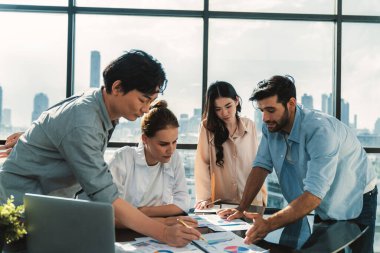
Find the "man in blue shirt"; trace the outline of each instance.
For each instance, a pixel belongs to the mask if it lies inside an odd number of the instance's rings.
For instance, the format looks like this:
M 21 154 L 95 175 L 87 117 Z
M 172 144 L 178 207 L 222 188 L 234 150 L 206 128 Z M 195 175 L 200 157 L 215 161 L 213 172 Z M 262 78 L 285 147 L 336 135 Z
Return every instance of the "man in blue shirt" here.
M 22 204 L 24 193 L 32 193 L 48 195 L 57 195 L 73 187 L 78 183 L 91 200 L 112 203 L 115 214 L 115 220 L 120 224 L 174 246 L 183 246 L 191 241 L 199 238 L 200 233 L 194 229 L 190 229 L 179 225 L 169 226 L 149 218 L 131 205 L 119 197 L 117 188 L 103 158 L 106 147 L 114 128 L 121 117 L 134 121 L 148 111 L 151 103 L 166 86 L 166 75 L 160 63 L 143 51 L 133 50 L 123 55 L 109 64 L 103 72 L 104 86 L 99 89 L 92 90 L 81 95 L 68 98 L 44 112 L 20 138 L 0 170 L 0 202 L 5 202 L 10 195 L 14 196 L 16 204 Z
M 287 76 L 274 76 L 268 80 L 261 81 L 254 90 L 250 100 L 257 101 L 257 107 L 262 111 L 264 124 L 262 131 L 263 135 L 253 167 L 246 184 L 242 200 L 238 208 L 234 210 L 227 210 L 219 214 L 230 219 L 241 217 L 259 191 L 267 175 L 275 169 L 284 198 L 289 202 L 288 206 L 266 219 L 257 214 L 245 214 L 255 220 L 255 224 L 247 231 L 245 242 L 251 243 L 263 238 L 270 232 L 300 219 L 315 209 L 316 221 L 325 220 L 352 220 L 370 227 L 360 244 L 353 252 L 373 252 L 373 246 L 377 201 L 377 179 L 373 168 L 368 167 L 366 154 L 359 141 L 350 128 L 335 118 L 318 111 L 305 109 L 296 103 L 296 90 L 293 77 Z

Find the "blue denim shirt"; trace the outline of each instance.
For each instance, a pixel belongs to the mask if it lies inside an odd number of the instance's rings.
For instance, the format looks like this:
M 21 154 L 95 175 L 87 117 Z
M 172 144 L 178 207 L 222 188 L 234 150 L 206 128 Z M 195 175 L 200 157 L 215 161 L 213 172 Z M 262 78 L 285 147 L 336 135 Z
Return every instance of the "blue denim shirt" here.
M 318 111 L 305 109 L 297 104 L 294 124 L 286 142 L 285 136 L 283 132 L 270 133 L 264 123 L 262 131 L 263 135 L 253 167 L 261 167 L 271 172 L 275 169 L 284 196 L 289 203 L 305 191 L 307 191 L 319 198 L 323 201 L 315 211 L 323 219 L 345 220 L 355 218 L 359 215 L 362 209 L 364 189 L 368 183 L 376 177 L 374 169 L 368 166 L 366 154 L 359 141 L 351 129 L 335 118 Z
M 10 194 L 14 195 L 16 204 L 23 203 L 23 196 L 26 192 L 40 194 L 55 194 L 51 192 L 67 189 L 78 182 L 92 200 L 112 203 L 118 196 L 118 191 L 103 157 L 108 141 L 109 134 L 114 127 L 109 117 L 104 103 L 101 88 L 84 93 L 82 96 L 69 98 L 44 112 L 21 137 L 0 170 L 0 201 L 5 201 Z

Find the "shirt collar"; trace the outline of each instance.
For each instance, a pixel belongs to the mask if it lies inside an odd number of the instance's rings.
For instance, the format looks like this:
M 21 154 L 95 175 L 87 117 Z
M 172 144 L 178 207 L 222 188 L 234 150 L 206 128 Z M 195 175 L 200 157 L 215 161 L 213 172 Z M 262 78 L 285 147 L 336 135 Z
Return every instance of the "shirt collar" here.
M 241 137 L 245 134 L 249 132 L 246 125 L 245 124 L 243 120 L 239 117 L 238 120 L 238 128 L 234 135 L 231 137 Z M 214 135 L 212 132 L 211 135 L 209 142 L 213 141 L 214 139 Z M 204 127 L 206 123 L 206 121 L 205 120 Z
M 238 128 L 234 135 L 231 137 L 241 137 L 247 133 L 248 131 L 248 130 L 242 119 L 239 116 L 238 120 L 237 125 L 238 123 Z
M 293 125 L 291 131 L 289 135 L 288 140 L 298 143 L 300 142 L 301 121 L 302 114 L 301 116 L 302 109 L 302 105 L 297 104 L 296 109 L 296 111 Z
M 105 125 L 104 126 L 107 131 L 111 130 L 112 129 L 118 124 L 118 120 L 117 120 L 113 122 L 110 119 L 103 99 L 102 90 L 105 88 L 103 87 L 100 88 L 95 90 L 94 95 L 98 104 L 99 104 L 100 109 L 100 113 L 103 121 Z

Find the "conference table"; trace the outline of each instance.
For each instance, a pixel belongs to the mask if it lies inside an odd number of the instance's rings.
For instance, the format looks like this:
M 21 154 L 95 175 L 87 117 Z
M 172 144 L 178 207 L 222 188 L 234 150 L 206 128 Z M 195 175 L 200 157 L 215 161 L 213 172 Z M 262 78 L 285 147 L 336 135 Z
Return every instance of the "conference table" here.
M 278 231 L 274 231 L 277 242 L 270 242 L 265 238 L 255 244 L 264 249 L 269 249 L 271 253 L 291 253 L 305 253 L 318 252 L 329 253 L 338 252 L 346 247 L 362 236 L 368 228 L 362 225 L 347 221 L 339 221 L 335 222 L 323 222 L 313 225 L 313 229 L 311 233 L 309 232 L 305 241 L 300 246 L 299 242 L 301 237 L 298 229 L 293 228 L 299 228 L 296 223 L 290 225 Z M 132 241 L 137 238 L 145 236 L 129 229 L 115 229 L 116 242 L 123 242 Z M 7 253 L 13 252 L 22 253 L 26 253 L 26 241 L 24 238 L 11 247 L 5 247 L 7 248 L 3 251 Z M 249 211 L 254 212 L 262 213 L 265 215 L 269 215 L 277 210 L 277 209 L 266 208 L 264 212 L 262 207 L 257 207 L 251 206 Z M 210 228 L 205 227 L 201 228 L 197 228 L 202 234 L 209 233 L 215 233 Z M 233 231 L 241 237 L 244 237 L 246 231 Z M 245 220 L 249 222 L 253 221 Z
M 312 232 L 308 230 L 309 234 L 299 230 L 300 226 L 295 223 L 284 228 L 279 231 L 275 231 L 271 239 L 278 237 L 276 242 L 271 242 L 264 239 L 254 244 L 264 249 L 269 249 L 271 253 L 307 253 L 316 252 L 331 253 L 338 252 L 348 246 L 362 236 L 368 228 L 365 226 L 348 221 L 332 221 L 328 222 L 321 222 L 317 224 L 312 224 Z M 122 242 L 131 241 L 139 237 L 143 237 L 145 236 L 129 229 L 116 229 L 116 242 Z M 261 213 L 265 215 L 269 215 L 277 211 L 279 209 L 267 208 L 264 210 L 260 207 L 251 206 L 249 211 Z M 214 233 L 214 231 L 205 227 L 197 228 L 202 234 L 210 233 Z M 246 231 L 234 231 L 234 233 L 244 238 Z M 301 232 L 304 237 L 306 233 L 307 238 L 302 241 L 301 246 L 300 244 Z M 310 215 L 309 220 L 313 220 L 314 219 L 313 215 Z M 253 221 L 245 220 L 250 223 Z

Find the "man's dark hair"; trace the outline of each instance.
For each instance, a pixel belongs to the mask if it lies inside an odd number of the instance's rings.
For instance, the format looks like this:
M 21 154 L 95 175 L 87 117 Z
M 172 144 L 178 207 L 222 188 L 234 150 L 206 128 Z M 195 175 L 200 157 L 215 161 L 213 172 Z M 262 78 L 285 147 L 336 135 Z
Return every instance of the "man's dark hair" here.
M 103 72 L 103 77 L 105 86 L 107 93 L 111 93 L 113 83 L 119 79 L 121 82 L 121 89 L 124 94 L 135 89 L 145 94 L 155 94 L 158 86 L 160 94 L 165 90 L 167 81 L 165 73 L 160 63 L 150 55 L 143 51 L 139 50 L 131 50 L 110 63 Z
M 258 83 L 256 89 L 255 87 L 249 100 L 252 101 L 256 101 L 260 100 L 277 95 L 277 102 L 281 102 L 285 107 L 287 103 L 292 97 L 296 98 L 296 94 L 295 81 L 293 77 L 289 75 L 282 76 L 278 75 L 274 75 L 268 80 L 264 80 Z

